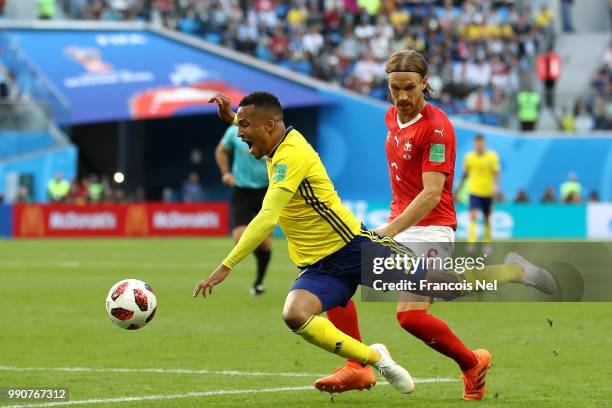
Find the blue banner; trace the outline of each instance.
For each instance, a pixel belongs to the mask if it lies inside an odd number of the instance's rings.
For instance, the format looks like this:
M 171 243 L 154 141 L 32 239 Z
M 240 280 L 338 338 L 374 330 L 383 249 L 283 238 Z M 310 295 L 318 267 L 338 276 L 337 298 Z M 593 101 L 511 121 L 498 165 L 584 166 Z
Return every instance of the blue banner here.
M 520 239 L 524 238 L 533 239 L 583 239 L 587 237 L 587 205 L 540 204 L 496 204 L 491 215 L 492 231 L 493 239 Z M 378 202 L 369 202 L 361 200 L 343 202 L 369 229 L 375 229 L 387 222 L 390 212 L 388 203 Z M 461 205 L 456 207 L 458 226 L 456 240 L 466 240 L 469 221 L 469 209 L 465 206 Z M 479 216 L 477 227 L 478 234 L 482 237 L 483 227 L 482 220 Z
M 245 95 L 258 90 L 263 90 L 276 94 L 285 108 L 319 105 L 330 102 L 315 90 L 306 87 L 150 32 L 140 31 L 23 30 L 11 30 L 11 35 L 33 63 L 69 101 L 71 105 L 69 124 L 166 117 L 190 114 L 216 112 L 216 107 L 207 103 L 209 98 L 218 92 L 226 93 L 236 103 Z

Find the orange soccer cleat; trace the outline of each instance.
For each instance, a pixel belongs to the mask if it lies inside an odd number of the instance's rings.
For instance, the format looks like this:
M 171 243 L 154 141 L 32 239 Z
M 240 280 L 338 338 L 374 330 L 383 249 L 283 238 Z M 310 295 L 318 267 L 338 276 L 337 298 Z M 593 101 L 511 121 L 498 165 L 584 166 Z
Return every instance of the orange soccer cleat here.
M 477 358 L 478 362 L 474 367 L 462 373 L 462 377 L 464 381 L 464 385 L 463 400 L 481 400 L 486 392 L 486 386 L 485 379 L 487 372 L 491 365 L 491 355 L 486 349 L 478 349 L 473 351 Z
M 357 363 L 348 361 L 346 366 L 338 367 L 333 374 L 318 380 L 314 383 L 315 388 L 321 391 L 325 391 L 331 393 L 341 393 L 347 391 L 369 389 L 373 387 L 376 383 L 376 378 L 372 370 L 369 366 L 363 367 Z

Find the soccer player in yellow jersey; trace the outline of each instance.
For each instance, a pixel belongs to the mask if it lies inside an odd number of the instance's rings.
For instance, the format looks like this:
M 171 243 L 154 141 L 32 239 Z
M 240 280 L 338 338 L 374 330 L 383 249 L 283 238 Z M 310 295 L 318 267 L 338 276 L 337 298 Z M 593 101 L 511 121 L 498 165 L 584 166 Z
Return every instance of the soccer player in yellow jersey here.
M 381 344 L 366 345 L 341 332 L 328 320 L 319 315 L 327 310 L 347 303 L 361 282 L 361 253 L 363 244 L 374 243 L 382 249 L 387 250 L 396 243 L 388 238 L 383 238 L 362 229 L 361 223 L 341 202 L 317 153 L 299 132 L 291 127 L 285 129 L 281 105 L 275 96 L 265 92 L 255 92 L 242 99 L 236 116 L 231 109 L 231 101 L 220 93 L 210 100 L 218 104 L 220 118 L 238 125 L 238 135 L 249 147 L 250 153 L 257 159 L 265 157 L 269 176 L 269 185 L 260 211 L 247 227 L 235 247 L 214 272 L 195 287 L 193 295 L 212 293 L 213 287 L 226 279 L 232 268 L 251 252 L 280 224 L 287 238 L 290 258 L 302 271 L 287 296 L 283 311 L 283 318 L 288 327 L 307 341 L 327 351 L 374 366 L 401 393 L 411 393 L 415 385 L 409 373 L 392 359 L 385 346 Z
M 490 252 L 491 230 L 490 218 L 492 206 L 493 196 L 497 190 L 499 179 L 500 166 L 498 156 L 496 152 L 485 148 L 485 140 L 483 135 L 477 134 L 474 139 L 475 146 L 475 150 L 467 153 L 464 159 L 462 180 L 457 191 L 461 190 L 463 184 L 467 179 L 470 198 L 470 222 L 468 232 L 468 241 L 472 246 L 477 240 L 477 219 L 479 210 L 483 215 L 484 231 L 485 253 Z

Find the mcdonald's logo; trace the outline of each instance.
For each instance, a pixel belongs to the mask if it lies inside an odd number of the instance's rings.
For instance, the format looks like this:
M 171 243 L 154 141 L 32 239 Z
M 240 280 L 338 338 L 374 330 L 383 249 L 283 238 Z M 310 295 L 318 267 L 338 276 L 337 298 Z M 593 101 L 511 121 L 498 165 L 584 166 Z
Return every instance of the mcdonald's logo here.
M 148 213 L 147 209 L 145 205 L 129 205 L 127 209 L 125 227 L 125 234 L 133 236 L 136 235 L 149 235 L 149 226 Z
M 19 236 L 45 236 L 45 223 L 43 211 L 40 206 L 32 205 L 27 205 L 22 208 L 19 226 Z

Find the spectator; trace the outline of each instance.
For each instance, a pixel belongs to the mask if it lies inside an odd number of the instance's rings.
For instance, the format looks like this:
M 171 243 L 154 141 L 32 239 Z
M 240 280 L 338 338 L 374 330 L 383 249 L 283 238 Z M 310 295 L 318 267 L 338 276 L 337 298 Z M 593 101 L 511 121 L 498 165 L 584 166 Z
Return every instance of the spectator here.
M 100 183 L 97 175 L 91 174 L 89 177 L 89 181 L 87 186 L 88 190 L 88 197 L 89 201 L 93 203 L 97 203 L 101 201 L 104 191 L 104 186 Z
M 574 32 L 573 24 L 572 15 L 572 10 L 573 0 L 561 0 L 561 7 L 562 27 L 564 32 Z
M 534 131 L 539 117 L 540 103 L 540 95 L 529 87 L 528 88 L 520 92 L 517 97 L 518 107 L 518 117 L 521 124 L 521 131 Z
M 576 130 L 575 123 L 576 119 L 572 111 L 566 107 L 562 109 L 560 126 L 562 131 L 569 132 L 573 132 Z
M 38 18 L 42 20 L 53 19 L 55 12 L 55 0 L 37 0 Z
M 567 195 L 567 197 L 562 201 L 565 203 L 572 204 L 581 202 L 581 198 L 576 192 L 572 192 Z
M 580 202 L 581 198 L 582 187 L 578 180 L 578 176 L 573 172 L 568 175 L 568 180 L 560 186 L 560 197 L 563 202 Z
M 491 109 L 491 103 L 490 99 L 486 93 L 484 87 L 480 86 L 473 92 L 468 96 L 467 101 L 467 107 L 470 112 L 478 114 L 482 116 L 485 112 L 489 112 Z
M 18 189 L 17 196 L 15 200 L 15 203 L 19 203 L 26 204 L 32 202 L 30 194 L 29 189 L 26 185 L 20 185 Z
M 50 180 L 48 184 L 48 193 L 49 201 L 53 203 L 64 202 L 70 190 L 70 183 L 63 178 L 63 173 L 58 171 L 55 175 L 54 179 Z
M 589 197 L 588 201 L 593 203 L 600 202 L 600 198 L 598 192 L 595 190 L 594 190 L 589 193 Z
M 548 187 L 547 187 L 540 201 L 540 202 L 544 204 L 555 203 L 556 201 L 554 189 L 554 187 L 550 186 Z
M 101 199 L 102 202 L 112 202 L 114 198 L 114 193 L 111 182 L 110 177 L 107 175 L 103 175 L 101 179 L 102 192 Z
M 578 114 L 575 120 L 575 125 L 576 131 L 581 132 L 587 132 L 592 131 L 595 126 L 595 122 L 593 118 L 590 114 L 585 104 L 581 104 L 579 110 Z
M 0 204 L 1 206 L 4 202 L 4 195 L 1 191 L 0 193 Z
M 517 204 L 524 203 L 529 203 L 529 201 L 530 201 L 526 191 L 524 190 L 519 190 L 514 200 L 514 203 L 519 203 Z
M 311 56 L 315 56 L 319 55 L 324 44 L 324 40 L 322 35 L 318 26 L 312 26 L 302 40 L 303 42 L 303 50 Z
M 114 190 L 114 193 L 113 202 L 118 204 L 125 203 L 129 202 L 129 200 L 126 193 L 122 188 L 118 187 L 118 188 Z
M 87 203 L 88 199 L 88 188 L 87 183 L 84 179 L 81 183 L 76 177 L 75 179 L 73 179 L 66 197 L 65 202 L 71 204 L 83 205 Z
M 289 54 L 289 41 L 282 28 L 278 28 L 275 30 L 275 34 L 270 41 L 269 45 L 270 51 L 276 61 L 282 61 L 286 60 Z
M 611 126 L 608 113 L 608 105 L 605 98 L 601 95 L 596 95 L 594 106 L 594 110 L 595 130 L 609 130 Z
M 498 190 L 494 193 L 493 197 L 493 201 L 496 203 L 504 203 L 505 201 L 505 196 L 503 192 L 504 191 Z
M 182 201 L 187 203 L 191 203 L 204 201 L 204 192 L 199 180 L 199 175 L 197 172 L 193 172 L 189 175 L 188 179 L 183 182 L 181 189 Z

